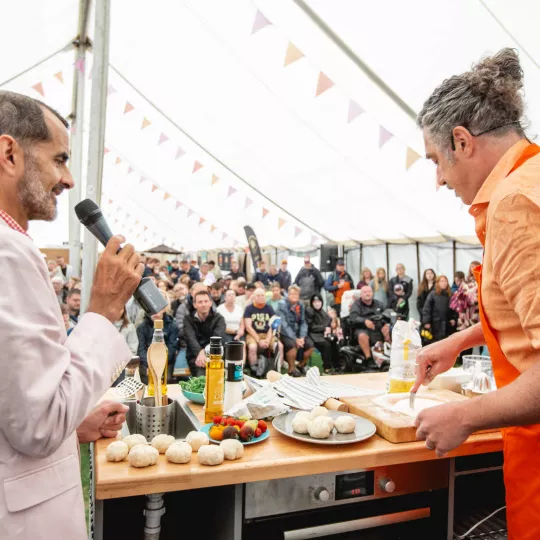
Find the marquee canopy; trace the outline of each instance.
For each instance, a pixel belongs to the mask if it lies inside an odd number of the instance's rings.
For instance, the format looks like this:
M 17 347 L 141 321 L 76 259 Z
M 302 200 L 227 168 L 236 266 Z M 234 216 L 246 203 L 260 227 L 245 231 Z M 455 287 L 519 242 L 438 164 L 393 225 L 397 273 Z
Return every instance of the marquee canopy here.
M 526 77 L 526 96 L 532 136 L 540 124 L 540 43 L 537 38 L 540 3 L 529 1 L 479 0 L 362 2 L 355 0 L 157 0 L 151 4 L 141 0 L 113 0 L 111 10 L 111 37 L 106 137 L 101 205 L 115 232 L 123 232 L 140 250 L 159 243 L 188 250 L 245 246 L 244 224 L 253 226 L 261 244 L 301 249 L 328 241 L 350 244 L 438 242 L 450 239 L 475 243 L 473 221 L 460 201 L 445 189 L 436 190 L 434 167 L 423 158 L 423 143 L 413 119 L 432 89 L 446 77 L 465 70 L 478 58 L 507 46 L 518 48 Z M 72 112 L 72 83 L 76 71 L 84 71 L 90 107 L 92 53 L 85 63 L 75 62 L 73 42 L 77 35 L 79 4 L 74 0 L 55 0 L 54 5 L 34 0 L 11 2 L 9 20 L 0 37 L 4 52 L 0 73 L 1 87 L 42 99 L 68 117 Z M 40 246 L 68 241 L 69 199 L 63 195 L 58 220 L 52 224 L 32 224 L 30 232 Z M 89 34 L 92 39 L 95 24 L 90 16 Z

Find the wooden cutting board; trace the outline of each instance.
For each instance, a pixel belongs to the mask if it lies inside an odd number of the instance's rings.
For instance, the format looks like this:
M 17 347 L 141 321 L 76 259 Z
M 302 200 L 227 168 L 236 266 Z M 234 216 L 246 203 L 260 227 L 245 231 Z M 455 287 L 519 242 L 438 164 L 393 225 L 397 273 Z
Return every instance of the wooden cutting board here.
M 366 396 L 362 397 L 341 398 L 341 400 L 349 406 L 349 412 L 365 418 L 372 421 L 375 425 L 377 429 L 376 433 L 388 441 L 394 443 L 400 443 L 416 441 L 416 437 L 415 418 L 404 414 L 392 411 L 378 405 L 373 401 L 379 396 Z M 462 401 L 469 399 L 464 396 L 448 390 L 426 390 L 417 395 L 418 399 L 422 398 L 433 399 L 442 403 Z

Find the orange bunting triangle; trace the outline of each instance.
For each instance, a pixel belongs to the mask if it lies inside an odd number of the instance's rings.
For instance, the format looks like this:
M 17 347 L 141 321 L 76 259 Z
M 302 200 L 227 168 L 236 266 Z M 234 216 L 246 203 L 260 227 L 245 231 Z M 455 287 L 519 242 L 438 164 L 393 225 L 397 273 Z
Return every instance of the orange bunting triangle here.
M 211 225 L 211 233 L 213 233 L 217 228 L 215 225 Z
M 54 75 L 57 80 L 61 83 L 64 84 L 64 80 L 62 70 Z
M 109 204 L 113 204 L 113 200 L 109 199 L 108 202 Z
M 202 217 L 200 217 L 199 221 L 199 225 L 201 225 L 205 223 L 207 221 Z
M 44 97 L 45 96 L 42 82 L 39 82 L 32 86 L 32 89 L 34 89 L 34 90 Z
M 335 85 L 334 84 L 323 72 L 320 72 L 319 75 L 318 79 L 316 92 L 316 96 L 320 95 Z
M 165 193 L 164 196 L 164 201 L 165 201 L 172 196 L 169 193 Z
M 262 217 L 265 218 L 269 212 L 270 211 L 264 208 L 262 210 Z
M 144 226 L 144 230 L 145 232 L 148 228 L 148 226 Z
M 286 220 L 285 220 L 281 218 L 279 218 L 278 223 L 278 229 L 280 229 L 286 224 Z
M 134 107 L 130 102 L 126 101 L 124 109 L 124 114 L 131 112 L 133 109 L 134 111 Z
M 122 161 L 120 157 L 117 157 L 115 161 L 116 166 L 117 165 L 121 163 Z
M 141 129 L 143 129 L 151 125 L 151 122 L 145 117 L 144 116 L 142 124 Z
M 158 188 L 158 186 L 153 184 L 152 187 L 152 192 L 156 191 Z
M 415 162 L 419 160 L 421 156 L 415 151 L 409 147 L 407 147 L 406 160 L 406 170 L 408 171 L 412 166 Z
M 195 173 L 202 168 L 203 168 L 203 166 L 200 162 L 196 161 L 195 160 L 192 173 Z
M 219 177 L 214 174 L 213 173 L 212 178 L 211 185 L 213 186 L 219 182 Z
M 305 55 L 291 42 L 289 42 L 288 45 L 284 62 L 284 66 L 288 66 L 301 58 Z

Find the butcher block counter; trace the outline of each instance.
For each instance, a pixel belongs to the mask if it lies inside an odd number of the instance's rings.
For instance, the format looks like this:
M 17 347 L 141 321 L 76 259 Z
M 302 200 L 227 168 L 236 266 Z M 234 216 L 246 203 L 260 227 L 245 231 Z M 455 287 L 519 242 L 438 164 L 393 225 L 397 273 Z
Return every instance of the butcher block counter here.
M 194 453 L 191 463 L 182 465 L 168 463 L 164 456 L 160 455 L 157 465 L 142 469 L 132 468 L 127 461 L 119 463 L 106 462 L 105 452 L 111 439 L 101 439 L 95 443 L 96 498 L 102 500 L 156 493 L 179 491 L 216 486 L 220 486 L 357 469 L 371 469 L 394 465 L 438 459 L 433 451 L 428 450 L 423 442 L 413 442 L 394 444 L 376 435 L 365 441 L 356 444 L 339 446 L 325 446 L 300 442 L 282 435 L 270 426 L 270 439 L 258 444 L 246 446 L 243 459 L 231 462 L 227 461 L 216 467 L 200 466 Z M 502 451 L 502 439 L 499 431 L 474 435 L 446 457 L 453 457 Z M 373 389 L 384 389 L 388 374 L 359 374 L 332 377 L 332 381 Z M 202 406 L 189 403 L 190 407 L 203 424 Z M 178 385 L 169 385 L 169 396 L 174 398 L 181 394 Z

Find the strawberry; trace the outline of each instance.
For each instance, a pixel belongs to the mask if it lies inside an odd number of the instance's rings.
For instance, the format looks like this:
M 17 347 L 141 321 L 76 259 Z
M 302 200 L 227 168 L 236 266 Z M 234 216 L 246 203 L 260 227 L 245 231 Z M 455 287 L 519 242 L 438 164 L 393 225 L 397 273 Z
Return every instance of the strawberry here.
M 262 433 L 266 432 L 268 428 L 267 429 L 267 424 L 263 420 L 259 420 L 258 423 L 258 429 L 260 429 Z
M 257 428 L 254 433 L 255 437 L 256 438 L 260 437 L 262 434 L 262 432 L 260 428 Z
M 222 421 L 222 417 L 220 416 L 217 416 L 213 417 L 213 424 L 217 425 L 221 425 Z
M 235 419 L 231 417 L 227 417 L 225 420 L 225 425 L 230 426 L 234 425 Z

